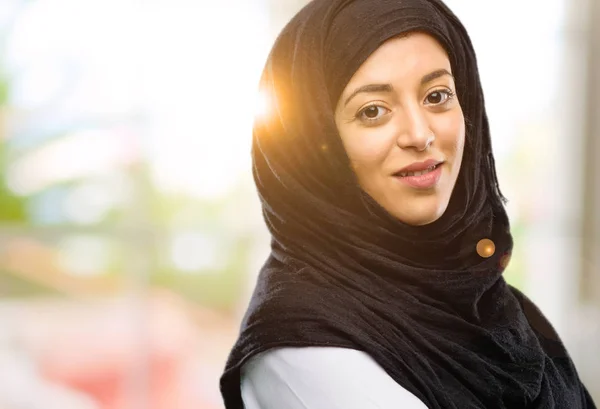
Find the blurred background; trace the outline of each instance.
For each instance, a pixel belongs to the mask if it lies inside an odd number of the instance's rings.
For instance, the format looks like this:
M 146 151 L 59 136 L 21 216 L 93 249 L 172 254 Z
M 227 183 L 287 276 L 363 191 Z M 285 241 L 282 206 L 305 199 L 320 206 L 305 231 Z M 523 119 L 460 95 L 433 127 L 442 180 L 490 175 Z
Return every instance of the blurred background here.
M 251 120 L 259 107 L 256 91 L 259 74 L 277 32 L 308 0 L 4 0 L 0 1 L 0 408 L 5 409 L 222 409 L 218 380 L 258 271 L 269 251 L 269 236 L 264 226 L 250 171 Z M 478 56 L 502 190 L 510 201 L 508 205 L 516 246 L 505 278 L 531 296 L 558 329 L 594 398 L 600 403 L 600 170 L 596 157 L 600 151 L 600 31 L 590 22 L 600 18 L 600 7 L 595 0 L 446 0 L 469 30 Z

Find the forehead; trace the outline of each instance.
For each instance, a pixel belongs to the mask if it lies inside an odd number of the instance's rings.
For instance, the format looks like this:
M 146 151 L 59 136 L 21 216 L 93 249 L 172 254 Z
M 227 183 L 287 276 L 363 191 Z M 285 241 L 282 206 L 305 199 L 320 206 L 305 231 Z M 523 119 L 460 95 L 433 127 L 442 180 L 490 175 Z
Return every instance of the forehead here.
M 447 53 L 439 42 L 433 37 L 424 33 L 412 33 L 405 36 L 393 38 L 385 42 L 371 54 L 355 73 L 349 84 L 371 80 L 376 81 L 396 79 L 408 79 L 412 76 L 421 76 L 432 70 L 444 68 L 451 72 L 451 66 Z

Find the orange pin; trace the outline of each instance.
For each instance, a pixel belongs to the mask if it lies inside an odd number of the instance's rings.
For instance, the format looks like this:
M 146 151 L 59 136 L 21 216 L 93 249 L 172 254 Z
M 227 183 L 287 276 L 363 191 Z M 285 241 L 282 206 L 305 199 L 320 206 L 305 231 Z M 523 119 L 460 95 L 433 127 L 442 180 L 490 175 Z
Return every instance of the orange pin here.
M 495 250 L 495 245 L 493 241 L 489 239 L 482 239 L 477 243 L 476 250 L 479 255 L 484 258 L 488 258 L 492 256 L 494 254 Z
M 500 267 L 504 270 L 508 266 L 511 257 L 509 253 L 507 253 L 503 255 L 500 261 Z

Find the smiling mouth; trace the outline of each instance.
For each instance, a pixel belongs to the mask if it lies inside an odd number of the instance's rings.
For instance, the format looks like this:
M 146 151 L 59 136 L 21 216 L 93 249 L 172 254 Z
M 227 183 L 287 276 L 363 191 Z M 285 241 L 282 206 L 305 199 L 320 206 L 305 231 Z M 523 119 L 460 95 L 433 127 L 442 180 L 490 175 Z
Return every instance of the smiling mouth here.
M 395 176 L 404 177 L 414 176 L 418 176 L 426 174 L 431 172 L 437 169 L 441 164 L 440 162 L 439 164 L 431 166 L 428 168 L 424 170 L 419 171 L 399 172 L 395 174 Z

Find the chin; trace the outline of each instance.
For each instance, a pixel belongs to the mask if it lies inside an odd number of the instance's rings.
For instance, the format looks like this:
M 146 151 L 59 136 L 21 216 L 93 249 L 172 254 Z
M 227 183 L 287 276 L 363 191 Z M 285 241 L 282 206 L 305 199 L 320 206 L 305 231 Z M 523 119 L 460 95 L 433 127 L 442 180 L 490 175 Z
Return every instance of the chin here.
M 441 203 L 437 202 L 429 203 L 423 203 L 418 200 L 410 206 L 404 207 L 401 209 L 393 209 L 393 211 L 388 210 L 392 215 L 405 224 L 416 226 L 423 226 L 434 222 L 441 218 L 445 211 L 449 203 Z
M 434 222 L 439 219 L 441 215 L 436 214 L 434 215 L 412 215 L 408 217 L 404 215 L 397 215 L 396 217 L 401 221 L 406 224 L 414 226 L 422 226 L 427 225 Z

